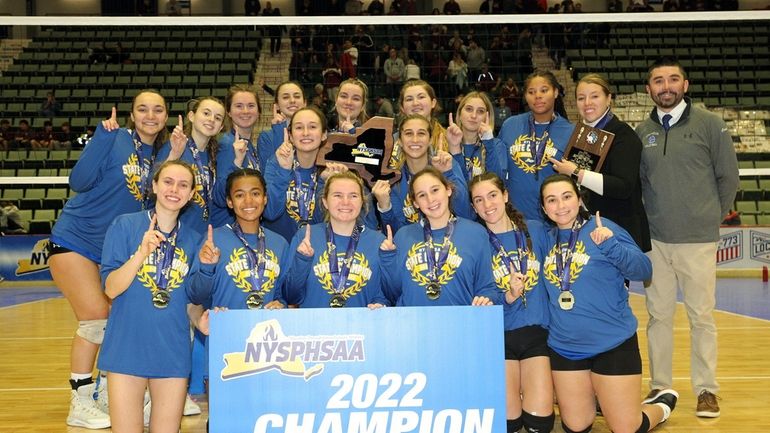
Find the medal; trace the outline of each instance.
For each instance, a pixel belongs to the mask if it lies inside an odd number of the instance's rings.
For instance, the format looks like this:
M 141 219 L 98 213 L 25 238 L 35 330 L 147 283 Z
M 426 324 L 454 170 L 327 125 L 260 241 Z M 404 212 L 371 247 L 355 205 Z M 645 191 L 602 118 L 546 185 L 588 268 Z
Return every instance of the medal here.
M 429 283 L 426 289 L 426 296 L 427 296 L 429 300 L 435 301 L 436 300 L 440 297 L 441 293 L 441 286 L 436 282 L 433 282 Z
M 343 295 L 339 294 L 335 294 L 331 299 L 329 305 L 332 308 L 341 308 L 345 306 L 346 304 L 346 300 Z
M 165 309 L 168 305 L 170 301 L 170 295 L 168 291 L 164 288 L 159 287 L 157 291 L 153 294 L 152 298 L 152 302 L 155 307 L 159 309 Z
M 314 206 L 315 200 L 315 191 L 317 184 L 316 180 L 318 172 L 316 168 L 311 174 L 306 189 L 302 183 L 302 177 L 299 170 L 300 170 L 299 162 L 295 159 L 293 171 L 294 183 L 294 189 L 298 208 L 299 222 L 300 228 L 311 220 L 313 216 L 311 214 L 310 209 Z
M 256 293 L 252 293 L 247 297 L 246 301 L 246 305 L 248 309 L 258 309 L 262 307 L 263 305 L 263 298 L 260 294 Z
M 564 291 L 560 292 L 558 299 L 559 306 L 564 310 L 570 310 L 574 307 L 575 301 L 572 292 L 568 290 L 569 291 Z
M 511 281 L 515 272 L 519 272 L 524 275 L 524 281 L 525 285 L 520 296 L 523 305 L 526 309 L 527 304 L 526 297 L 526 283 L 528 268 L 528 252 L 526 240 L 526 236 L 511 220 L 510 222 L 513 227 L 514 236 L 516 241 L 517 261 L 513 260 L 498 237 L 487 227 L 487 231 L 490 242 L 503 262 L 506 264 L 510 274 Z
M 193 162 L 197 169 L 200 179 L 200 183 L 202 187 L 204 200 L 203 213 L 203 219 L 207 221 L 209 218 L 209 209 L 213 200 L 213 191 L 215 179 L 215 167 L 212 166 L 210 158 L 207 164 L 208 171 L 204 170 L 204 165 L 201 158 L 200 152 L 192 139 L 188 139 L 187 146 L 193 157 Z

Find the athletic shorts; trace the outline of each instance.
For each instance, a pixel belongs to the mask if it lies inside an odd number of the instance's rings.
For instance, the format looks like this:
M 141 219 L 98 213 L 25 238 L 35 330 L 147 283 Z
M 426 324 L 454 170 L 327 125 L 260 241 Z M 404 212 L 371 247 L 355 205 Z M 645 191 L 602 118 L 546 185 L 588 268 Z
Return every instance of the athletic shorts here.
M 589 370 L 594 373 L 605 375 L 628 375 L 641 374 L 642 370 L 641 358 L 638 343 L 637 335 L 635 332 L 630 338 L 614 348 L 594 356 L 580 360 L 571 360 L 562 356 L 549 347 L 551 366 L 552 371 L 574 371 Z
M 47 248 L 48 248 L 49 257 L 58 254 L 73 252 L 73 250 L 72 250 L 60 245 L 53 242 L 49 241 Z
M 532 325 L 504 332 L 505 344 L 505 360 L 521 360 L 539 356 L 549 356 L 549 350 L 547 344 L 548 333 L 547 330 L 537 325 Z

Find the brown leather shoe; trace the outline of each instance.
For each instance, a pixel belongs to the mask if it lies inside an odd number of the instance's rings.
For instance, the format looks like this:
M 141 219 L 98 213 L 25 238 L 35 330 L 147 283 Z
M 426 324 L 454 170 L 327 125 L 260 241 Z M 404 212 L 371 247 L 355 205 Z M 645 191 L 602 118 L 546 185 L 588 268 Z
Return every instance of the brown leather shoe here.
M 696 416 L 710 418 L 715 418 L 720 416 L 720 410 L 718 402 L 719 397 L 712 393 L 706 390 L 702 390 L 698 396 L 696 411 Z

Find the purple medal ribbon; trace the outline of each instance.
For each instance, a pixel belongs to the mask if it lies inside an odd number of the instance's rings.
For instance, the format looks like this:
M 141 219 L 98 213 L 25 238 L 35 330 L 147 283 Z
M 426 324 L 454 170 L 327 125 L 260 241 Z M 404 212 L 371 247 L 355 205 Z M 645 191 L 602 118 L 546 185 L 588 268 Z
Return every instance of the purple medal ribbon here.
M 249 167 L 254 169 L 260 171 L 259 158 L 258 154 L 255 147 L 252 143 L 250 139 L 248 139 L 241 137 L 246 142 L 247 146 L 246 157 L 247 163 Z M 231 132 L 235 138 L 235 128 Z
M 432 232 L 429 221 L 425 218 L 423 226 L 424 239 L 426 244 L 426 249 L 429 272 L 429 277 L 432 282 L 436 282 L 438 277 L 438 271 L 445 263 L 448 257 L 450 239 L 453 233 L 455 226 L 456 218 L 452 215 L 448 221 L 448 222 L 441 249 L 436 257 Z
M 534 115 L 529 115 L 530 141 L 530 151 L 531 155 L 534 160 L 534 167 L 536 167 L 535 174 L 535 178 L 539 180 L 539 171 L 538 167 L 542 164 L 550 128 L 555 120 L 555 114 L 548 123 L 547 126 L 540 139 L 537 139 L 537 133 L 535 127 Z
M 340 270 L 336 250 L 336 246 L 334 242 L 334 234 L 330 223 L 326 227 L 327 247 L 329 266 L 329 271 L 331 275 L 333 287 L 335 294 L 340 294 L 344 291 L 346 282 L 353 264 L 354 255 L 360 238 L 360 234 L 362 230 L 361 226 L 356 226 L 351 235 L 342 264 L 342 268 Z
M 521 273 L 526 276 L 528 268 L 528 253 L 526 247 L 526 237 L 523 232 L 514 226 L 514 234 L 516 242 L 517 262 L 512 260 L 502 243 L 499 239 L 492 231 L 487 228 L 489 239 L 495 249 L 497 250 L 498 254 L 504 262 L 509 270 L 513 267 L 514 270 Z
M 211 166 L 211 160 L 208 161 L 208 174 L 204 169 L 204 167 L 200 153 L 195 143 L 192 139 L 188 139 L 187 146 L 191 152 L 193 159 L 201 179 L 201 183 L 205 199 L 205 204 L 203 216 L 203 220 L 208 220 L 210 203 L 212 203 L 213 185 L 213 180 L 212 176 L 215 170 Z
M 559 251 L 556 255 L 556 261 L 557 273 L 560 279 L 560 290 L 563 292 L 567 292 L 571 290 L 570 269 L 575 248 L 580 231 L 584 222 L 582 218 L 578 218 L 573 225 L 570 234 L 569 240 L 566 248 L 561 247 L 561 243 L 559 240 L 558 228 L 557 233 L 556 246 Z
M 315 194 L 317 170 L 313 171 L 307 187 L 303 186 L 301 177 L 299 171 L 299 164 L 295 159 L 293 174 L 295 186 L 295 193 L 298 205 L 298 210 L 301 222 L 308 222 L 310 219 L 310 206 L 315 200 Z
M 176 225 L 168 235 L 165 241 L 161 242 L 155 253 L 155 257 L 156 271 L 155 276 L 156 280 L 156 284 L 159 290 L 166 290 L 175 252 L 176 237 L 180 226 L 178 220 Z M 154 230 L 161 231 L 159 225 L 156 223 Z M 151 220 L 154 213 L 153 210 L 148 214 Z
M 257 249 L 251 247 L 245 237 L 240 225 L 237 222 L 232 225 L 227 225 L 244 245 L 246 251 L 250 273 L 250 280 L 252 287 L 251 292 L 256 293 L 261 292 L 265 277 L 266 258 L 265 255 L 266 246 L 265 235 L 262 227 L 259 227 L 257 234 Z M 256 276 L 254 271 L 256 266 Z
M 150 177 L 150 170 L 154 163 L 155 156 L 154 152 L 146 165 L 142 150 L 143 143 L 135 130 L 132 133 L 132 139 L 134 143 L 134 152 L 137 159 L 137 163 L 140 173 L 140 190 L 142 195 L 141 202 L 142 210 L 149 208 L 149 196 L 148 189 L 149 184 L 148 180 Z

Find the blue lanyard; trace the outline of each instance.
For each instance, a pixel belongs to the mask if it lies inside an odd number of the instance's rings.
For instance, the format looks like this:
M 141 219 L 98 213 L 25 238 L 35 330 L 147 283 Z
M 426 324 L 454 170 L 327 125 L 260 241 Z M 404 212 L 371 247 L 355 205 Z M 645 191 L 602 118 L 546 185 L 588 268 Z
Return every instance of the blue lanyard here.
M 331 275 L 333 287 L 336 294 L 342 294 L 351 269 L 355 253 L 362 229 L 359 225 L 355 227 L 351 235 L 342 264 L 342 268 L 340 269 L 338 261 L 334 239 L 334 235 L 330 222 L 326 226 L 327 247 L 329 267 L 329 271 Z
M 581 229 L 584 222 L 582 218 L 578 218 L 573 225 L 566 248 L 563 248 L 559 239 L 558 229 L 557 228 L 556 245 L 556 266 L 560 281 L 560 289 L 563 293 L 571 290 L 571 283 L 570 279 L 571 275 L 570 269 L 578 237 Z
M 195 143 L 192 139 L 188 139 L 187 146 L 190 151 L 191 151 L 194 162 L 199 174 L 203 191 L 203 195 L 205 196 L 205 204 L 203 216 L 203 220 L 208 220 L 210 204 L 213 200 L 212 196 L 213 182 L 212 176 L 214 172 L 213 167 L 211 167 L 211 160 L 209 157 L 208 166 L 208 172 L 205 170 L 200 153 Z
M 518 263 L 512 260 L 502 243 L 499 239 L 492 231 L 487 228 L 489 239 L 510 272 L 511 268 L 520 273 L 526 276 L 528 268 L 528 252 L 526 248 L 526 237 L 523 231 L 519 230 L 514 225 L 514 234 L 516 242 L 517 259 Z
M 257 246 L 256 250 L 249 245 L 239 224 L 237 222 L 232 225 L 227 225 L 244 245 L 247 255 L 248 263 L 250 271 L 251 292 L 261 292 L 265 277 L 266 258 L 265 254 L 266 246 L 265 235 L 262 227 L 259 227 L 257 234 Z M 254 273 L 256 266 L 256 275 Z
M 156 283 L 159 289 L 164 290 L 167 288 L 171 269 L 175 252 L 176 238 L 180 224 L 178 220 L 176 225 L 168 235 L 165 241 L 161 242 L 155 253 L 156 274 L 155 272 Z M 155 212 L 151 210 L 148 214 L 151 220 Z M 156 223 L 154 229 L 160 231 L 159 225 Z
M 247 146 L 246 159 L 249 167 L 254 169 L 260 171 L 260 162 L 258 154 L 256 148 L 252 143 L 250 139 L 247 139 L 242 137 L 240 138 L 247 142 Z M 236 136 L 234 127 L 231 132 L 234 138 Z
M 539 171 L 537 168 L 542 165 L 548 139 L 550 129 L 556 118 L 555 114 L 548 123 L 546 128 L 541 137 L 538 139 L 535 127 L 534 114 L 529 116 L 530 142 L 530 153 L 534 161 L 533 166 L 536 169 L 535 176 L 537 180 L 539 177 Z
M 444 237 L 441 249 L 438 253 L 438 257 L 436 257 L 436 253 L 434 250 L 434 242 L 432 236 L 432 230 L 428 220 L 424 218 L 423 228 L 424 238 L 426 246 L 426 253 L 429 273 L 429 277 L 432 282 L 436 282 L 438 278 L 438 272 L 444 265 L 448 257 L 451 236 L 452 236 L 455 226 L 456 219 L 454 216 L 450 216 Z
M 149 208 L 149 187 L 150 170 L 154 163 L 155 157 L 155 153 L 153 152 L 148 164 L 145 164 L 145 160 L 142 153 L 143 144 L 136 131 L 132 131 L 132 139 L 134 143 L 134 152 L 137 160 L 137 164 L 140 174 L 140 180 L 141 202 L 142 210 Z
M 313 171 L 307 187 L 303 187 L 301 177 L 299 171 L 299 163 L 295 159 L 293 172 L 295 195 L 297 200 L 299 213 L 301 221 L 306 222 L 310 221 L 310 207 L 315 201 L 315 194 L 317 170 Z

